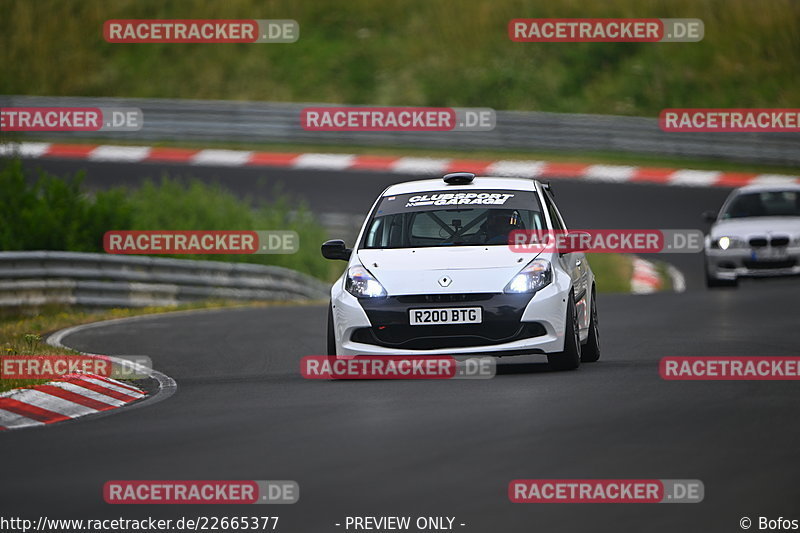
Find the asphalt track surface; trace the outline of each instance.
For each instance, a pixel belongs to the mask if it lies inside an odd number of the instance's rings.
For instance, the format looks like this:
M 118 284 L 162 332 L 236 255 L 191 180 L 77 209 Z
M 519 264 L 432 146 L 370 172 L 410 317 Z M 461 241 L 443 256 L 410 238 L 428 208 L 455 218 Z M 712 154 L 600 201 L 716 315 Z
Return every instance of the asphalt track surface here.
M 108 416 L 0 435 L 3 462 L 0 507 L 4 516 L 67 518 L 280 515 L 279 531 L 339 532 L 346 515 L 455 516 L 457 532 L 738 531 L 740 517 L 800 518 L 798 393 L 796 382 L 665 382 L 658 375 L 658 361 L 662 356 L 733 355 L 798 356 L 800 281 L 793 279 L 741 283 L 739 290 L 702 290 L 698 256 L 672 256 L 687 275 L 689 290 L 683 294 L 599 295 L 602 360 L 573 372 L 553 372 L 537 357 L 502 358 L 498 377 L 483 381 L 309 381 L 299 376 L 299 358 L 324 352 L 325 306 L 266 307 L 155 317 L 86 330 L 63 339 L 68 346 L 97 353 L 150 355 L 158 369 L 178 380 L 178 392 L 165 402 Z M 556 197 L 571 227 L 616 227 L 675 228 L 700 227 L 698 212 L 719 207 L 727 190 L 558 182 Z M 300 502 L 290 506 L 111 506 L 102 501 L 102 483 L 116 479 L 293 479 L 300 484 Z M 699 504 L 511 504 L 507 496 L 508 482 L 518 478 L 701 479 L 705 485 L 705 500 Z M 385 184 L 404 179 L 395 175 L 196 168 L 192 174 L 220 173 L 232 188 L 245 191 L 254 178 L 285 179 L 290 192 L 302 192 L 315 210 L 329 204 L 361 213 Z M 94 187 L 131 178 L 138 170 L 122 165 L 89 165 L 89 181 Z M 87 166 L 85 162 L 36 162 L 52 170 Z

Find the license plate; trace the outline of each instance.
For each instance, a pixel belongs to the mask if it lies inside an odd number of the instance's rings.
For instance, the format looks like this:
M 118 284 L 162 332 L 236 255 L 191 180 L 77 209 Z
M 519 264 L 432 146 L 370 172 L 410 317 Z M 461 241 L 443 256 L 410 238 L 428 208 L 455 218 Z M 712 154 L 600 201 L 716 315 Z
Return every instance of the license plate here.
M 409 315 L 410 325 L 429 325 L 452 324 L 482 323 L 482 308 L 478 307 L 465 307 L 463 308 L 444 308 L 422 309 L 413 309 L 409 310 Z
M 787 250 L 784 248 L 769 248 L 761 250 L 753 250 L 752 255 L 752 259 L 762 261 L 778 261 L 783 260 L 787 258 Z

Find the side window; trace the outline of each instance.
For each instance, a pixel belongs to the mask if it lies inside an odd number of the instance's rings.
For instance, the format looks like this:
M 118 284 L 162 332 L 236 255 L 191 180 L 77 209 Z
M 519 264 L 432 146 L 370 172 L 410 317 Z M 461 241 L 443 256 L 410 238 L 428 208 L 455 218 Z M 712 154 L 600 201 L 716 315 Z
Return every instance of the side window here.
M 383 224 L 381 219 L 373 220 L 372 224 L 367 233 L 366 243 L 366 247 L 377 247 L 380 240 L 380 236 L 381 228 Z
M 544 196 L 547 209 L 551 220 L 553 225 L 553 230 L 561 230 L 565 229 L 564 224 L 549 194 L 550 193 L 545 192 Z

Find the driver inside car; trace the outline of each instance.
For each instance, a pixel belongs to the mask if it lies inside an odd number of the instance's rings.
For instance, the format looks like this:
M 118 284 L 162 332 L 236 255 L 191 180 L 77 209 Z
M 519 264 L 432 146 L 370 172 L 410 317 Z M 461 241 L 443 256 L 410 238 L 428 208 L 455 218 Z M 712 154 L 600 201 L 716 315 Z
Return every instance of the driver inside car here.
M 488 212 L 485 233 L 486 237 L 485 244 L 508 244 L 509 234 L 512 230 L 519 229 L 519 217 L 516 211 L 507 209 L 493 209 Z

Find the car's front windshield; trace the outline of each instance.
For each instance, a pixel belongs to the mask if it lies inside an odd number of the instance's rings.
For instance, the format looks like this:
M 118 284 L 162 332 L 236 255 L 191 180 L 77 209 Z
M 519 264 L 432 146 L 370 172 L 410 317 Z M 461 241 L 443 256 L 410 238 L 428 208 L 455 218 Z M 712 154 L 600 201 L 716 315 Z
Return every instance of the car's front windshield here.
M 783 191 L 765 191 L 739 194 L 733 198 L 725 210 L 721 218 L 725 219 L 755 217 L 795 217 L 800 216 L 800 191 L 787 190 Z
M 528 191 L 493 191 L 441 192 L 383 197 L 367 227 L 361 248 L 405 248 L 449 246 L 507 245 L 509 232 L 514 230 L 547 229 L 536 194 Z

